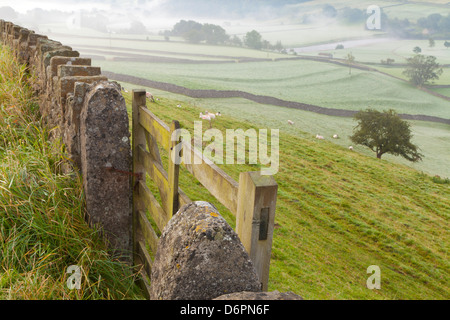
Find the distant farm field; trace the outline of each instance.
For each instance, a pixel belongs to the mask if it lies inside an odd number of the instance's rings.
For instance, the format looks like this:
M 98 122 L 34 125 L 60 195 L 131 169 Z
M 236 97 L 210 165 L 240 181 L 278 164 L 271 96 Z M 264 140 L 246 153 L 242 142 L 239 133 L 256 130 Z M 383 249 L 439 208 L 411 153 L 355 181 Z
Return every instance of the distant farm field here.
M 444 0 L 439 1 L 435 1 L 427 1 L 411 3 L 405 3 L 400 5 L 383 8 L 388 15 L 389 16 L 396 17 L 399 19 L 408 19 L 411 21 L 415 21 L 420 18 L 431 14 L 438 13 L 445 15 L 450 13 L 450 7 L 444 5 L 448 4 L 448 1 Z M 436 6 L 432 4 L 440 4 L 440 6 Z
M 149 40 L 142 36 L 138 39 L 134 38 L 128 38 L 125 35 L 121 36 L 118 35 L 109 37 L 104 36 L 94 37 L 76 37 L 54 34 L 53 38 L 64 43 L 68 43 L 76 49 L 83 48 L 82 52 L 85 54 L 89 53 L 89 46 L 105 47 L 114 53 L 114 48 L 120 48 L 120 51 L 125 51 L 129 53 L 140 53 L 135 50 L 147 50 L 160 52 L 160 55 L 175 54 L 179 57 L 184 57 L 188 58 L 194 56 L 214 56 L 218 59 L 234 59 L 240 57 L 265 59 L 286 58 L 286 55 L 272 52 L 268 53 L 263 51 L 247 49 L 242 47 L 222 46 L 191 44 L 180 41 L 183 39 L 175 39 L 175 41 L 164 41 L 161 36 L 159 41 Z
M 436 57 L 438 62 L 443 65 L 450 64 L 450 49 L 445 48 L 443 40 L 435 40 L 435 47 L 429 47 L 429 40 L 402 40 L 386 38 L 386 41 L 358 46 L 350 48 L 345 48 L 341 50 L 329 50 L 325 52 L 332 53 L 334 58 L 339 58 L 344 59 L 348 53 L 352 53 L 358 62 L 380 63 L 381 60 L 394 59 L 395 63 L 406 64 L 406 58 L 411 58 L 414 54 L 413 50 L 416 46 L 421 48 L 421 54 L 426 55 L 431 55 Z M 319 51 L 309 53 L 312 55 L 317 55 Z
M 368 31 L 363 28 L 356 28 L 352 25 L 338 24 L 331 21 L 323 21 L 312 24 L 299 24 L 291 25 L 287 24 L 277 25 L 258 25 L 252 26 L 260 32 L 264 39 L 266 39 L 271 42 L 281 41 L 286 47 L 294 47 L 311 45 L 333 41 L 349 39 L 355 39 L 371 37 L 380 33 L 381 32 L 376 32 Z M 239 36 L 244 36 L 250 26 L 233 25 L 228 28 L 231 34 L 235 34 Z M 331 28 L 334 32 L 329 32 Z
M 108 61 L 95 61 L 102 69 L 118 73 L 123 73 L 157 81 L 167 82 L 193 89 L 240 90 L 260 95 L 272 96 L 285 100 L 296 101 L 330 108 L 356 110 L 364 109 L 370 107 L 382 110 L 391 108 L 400 113 L 421 114 L 445 118 L 450 118 L 450 105 L 447 101 L 416 89 L 412 87 L 407 83 L 377 73 L 353 69 L 350 76 L 348 68 L 320 62 L 297 60 L 295 61 L 261 62 L 241 64 L 236 63 L 215 65 L 203 64 L 178 65 L 174 64 L 150 64 L 129 62 L 125 63 L 119 63 Z
M 302 55 L 307 55 L 312 57 L 317 56 L 321 53 L 331 53 L 334 59 L 341 59 L 345 60 L 348 54 L 352 54 L 358 64 L 366 64 L 371 67 L 386 73 L 402 79 L 407 80 L 403 73 L 407 59 L 414 55 L 413 49 L 416 47 L 421 47 L 421 54 L 428 56 L 435 56 L 439 64 L 443 66 L 443 73 L 438 80 L 433 81 L 433 84 L 440 85 L 450 85 L 450 54 L 449 49 L 445 48 L 443 40 L 437 40 L 434 47 L 429 47 L 429 41 L 425 40 L 399 40 L 387 38 L 385 41 L 337 50 L 335 48 L 327 50 L 309 50 Z M 382 63 L 387 60 L 393 59 L 393 65 L 389 66 Z
M 371 107 L 379 110 L 394 109 L 399 113 L 433 116 L 450 120 L 450 102 L 417 89 L 406 82 L 402 72 L 407 58 L 413 55 L 412 48 L 420 45 L 423 54 L 436 56 L 440 64 L 450 64 L 450 55 L 440 39 L 432 49 L 427 40 L 401 40 L 384 38 L 376 43 L 365 42 L 342 50 L 324 50 L 337 59 L 343 59 L 351 52 L 359 64 L 365 64 L 387 74 L 353 68 L 350 76 L 348 67 L 331 63 L 295 59 L 295 55 L 289 55 L 234 47 L 187 44 L 177 37 L 165 42 L 161 36 L 137 36 L 90 34 L 79 35 L 73 34 L 59 34 L 52 37 L 72 46 L 86 56 L 93 56 L 93 65 L 100 66 L 104 70 L 177 85 L 191 89 L 234 90 L 334 109 L 359 110 Z M 181 101 L 190 101 L 206 110 L 221 111 L 232 114 L 236 118 L 272 128 L 278 128 L 303 137 L 312 137 L 319 134 L 329 137 L 336 133 L 342 138 L 332 142 L 347 147 L 350 143 L 349 137 L 355 124 L 352 118 L 334 117 L 258 103 L 242 99 L 194 99 L 175 95 Z M 279 20 L 261 25 L 254 21 L 240 24 L 228 23 L 227 32 L 241 36 L 254 27 L 269 41 L 282 40 L 283 44 L 308 45 L 363 37 L 373 39 L 375 33 L 350 25 L 329 25 L 326 21 L 316 25 L 294 24 L 281 24 Z M 412 166 L 428 173 L 450 177 L 447 161 L 450 157 L 450 131 L 449 125 L 417 121 L 411 122 L 415 140 L 425 155 L 424 162 L 411 164 L 397 157 L 385 156 L 386 159 Z M 333 5 L 338 9 L 348 6 L 364 8 L 371 4 L 367 1 L 336 1 Z M 445 68 L 442 77 L 434 84 L 441 85 L 450 85 L 450 68 Z M 308 10 L 321 10 L 325 1 L 316 1 L 304 4 Z M 392 11 L 400 9 L 403 5 L 393 6 L 391 1 L 383 1 L 377 4 Z M 388 67 L 379 63 L 387 58 L 394 59 L 397 65 Z M 433 88 L 434 92 L 449 96 L 449 88 Z M 315 58 L 322 50 L 303 53 Z M 371 155 L 366 148 L 355 146 L 357 151 Z M 161 96 L 173 95 L 148 88 Z M 429 10 L 439 12 L 443 8 L 430 6 Z M 287 126 L 287 119 L 294 120 L 295 126 Z M 409 8 L 420 8 L 412 4 Z
M 440 94 L 444 95 L 448 97 L 450 97 L 450 88 L 437 88 L 432 90 Z
M 385 67 L 377 66 L 376 69 L 386 73 L 402 79 L 407 80 L 407 77 L 403 74 L 404 68 L 394 67 Z M 443 68 L 443 72 L 439 79 L 437 80 L 432 81 L 433 86 L 434 85 L 450 85 L 450 68 Z
M 283 100 L 300 102 L 329 108 L 353 110 L 359 110 L 370 107 L 382 110 L 393 108 L 399 113 L 427 115 L 450 119 L 450 102 L 415 88 L 406 82 L 375 72 L 364 71 L 352 68 L 350 76 L 348 67 L 328 63 L 304 60 L 270 61 L 246 63 L 150 63 L 123 61 L 94 60 L 93 64 L 102 67 L 102 70 L 131 75 L 147 79 L 174 84 L 192 89 L 239 90 L 259 95 L 275 97 Z M 351 144 L 349 138 L 356 123 L 350 118 L 332 117 L 304 111 L 259 104 L 243 99 L 196 99 L 193 103 L 207 110 L 219 111 L 232 114 L 236 118 L 272 128 L 280 128 L 301 136 L 321 134 L 330 137 L 337 132 L 342 139 L 332 141 L 345 147 Z M 420 146 L 425 157 L 422 163 L 412 164 L 400 158 L 387 155 L 385 159 L 408 165 L 428 173 L 446 177 L 450 177 L 447 161 L 450 156 L 450 135 L 449 125 L 417 121 L 413 123 L 414 142 Z M 399 48 L 408 48 L 413 43 L 398 43 L 394 46 L 384 44 L 374 52 L 370 52 L 370 48 L 354 48 L 362 51 L 367 49 L 366 57 L 370 56 L 375 62 L 386 57 L 383 52 Z M 389 68 L 370 65 L 384 72 L 404 79 L 402 67 Z M 447 78 L 450 72 L 446 69 L 438 84 L 450 84 Z M 190 50 L 182 50 L 183 44 L 178 42 L 173 48 L 179 48 L 182 55 L 186 58 Z M 372 155 L 366 148 L 355 146 L 356 151 Z M 296 122 L 292 128 L 287 126 L 287 118 Z M 211 48 L 211 56 L 218 55 L 218 48 Z M 433 90 L 438 93 L 445 94 L 446 88 Z M 177 97 L 181 101 L 193 101 L 186 97 Z M 249 57 L 258 57 L 252 52 Z M 408 54 L 408 50 L 404 49 L 404 55 Z M 195 59 L 197 52 L 190 57 Z M 250 53 L 252 49 L 242 53 Z
M 352 144 L 349 137 L 353 132 L 356 122 L 352 119 L 322 115 L 306 111 L 292 109 L 275 106 L 260 104 L 242 98 L 220 99 L 204 99 L 192 98 L 151 88 L 145 88 L 161 99 L 171 99 L 177 101 L 182 105 L 187 104 L 212 112 L 220 112 L 225 115 L 235 118 L 247 123 L 252 123 L 264 128 L 278 129 L 282 132 L 308 140 L 314 140 L 316 134 L 324 135 L 325 139 L 346 148 Z M 419 121 L 411 121 L 413 136 L 413 142 L 420 146 L 422 152 L 425 156 L 422 162 L 413 164 L 401 158 L 387 155 L 382 158 L 397 163 L 409 166 L 432 175 L 438 175 L 442 177 L 450 177 L 450 168 L 447 163 L 450 158 L 450 148 L 444 147 L 450 145 L 450 134 L 449 125 Z M 362 146 L 354 146 L 356 152 L 374 157 L 374 153 Z M 142 87 L 127 83 L 121 83 L 128 90 Z M 338 134 L 340 139 L 332 139 L 333 134 Z M 294 122 L 292 126 L 287 123 L 288 118 Z

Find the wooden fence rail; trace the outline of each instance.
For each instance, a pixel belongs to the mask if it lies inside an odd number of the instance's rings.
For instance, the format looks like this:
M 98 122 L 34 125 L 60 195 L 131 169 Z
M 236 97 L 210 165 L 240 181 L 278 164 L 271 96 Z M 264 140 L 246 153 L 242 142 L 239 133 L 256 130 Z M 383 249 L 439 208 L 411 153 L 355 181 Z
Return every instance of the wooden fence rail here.
M 157 227 L 161 231 L 181 206 L 191 202 L 189 198 L 178 186 L 180 170 L 179 164 L 174 162 L 175 155 L 179 155 L 179 141 L 172 141 L 172 134 L 181 127 L 177 121 L 172 121 L 170 127 L 155 116 L 146 106 L 146 90 L 133 90 L 132 140 L 133 160 L 133 237 L 134 263 L 138 266 L 142 266 L 140 284 L 148 296 L 150 287 L 149 280 L 151 272 L 152 261 L 149 251 L 156 252 L 158 244 L 158 236 L 146 215 L 147 210 Z M 201 153 L 192 147 L 190 142 L 183 142 L 182 158 L 189 157 L 191 164 L 184 164 L 188 161 L 181 162 L 185 167 L 213 196 L 236 216 L 236 231 L 254 264 L 264 291 L 268 290 L 269 271 L 277 193 L 277 184 L 272 176 L 263 176 L 258 172 L 242 172 L 238 183 L 208 159 L 204 159 Z M 146 179 L 147 175 L 158 188 L 162 207 L 147 186 Z M 159 150 L 158 144 L 168 152 L 168 171 L 164 169 Z M 202 161 L 198 161 L 199 156 Z

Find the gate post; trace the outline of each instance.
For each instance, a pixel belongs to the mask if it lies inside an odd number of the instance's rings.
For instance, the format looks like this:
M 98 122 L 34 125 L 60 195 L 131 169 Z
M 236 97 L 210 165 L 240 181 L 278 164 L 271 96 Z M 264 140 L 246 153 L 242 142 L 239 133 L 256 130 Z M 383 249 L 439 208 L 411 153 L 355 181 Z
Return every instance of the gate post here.
M 146 90 L 133 90 L 132 97 L 132 166 L 133 166 L 132 170 L 133 174 L 132 178 L 133 198 L 132 213 L 133 229 L 132 233 L 133 249 L 133 263 L 138 264 L 141 262 L 138 256 L 139 249 L 138 246 L 138 242 L 143 238 L 137 227 L 137 220 L 139 216 L 139 211 L 143 211 L 145 213 L 145 207 L 138 193 L 139 188 L 136 187 L 140 180 L 145 184 L 146 178 L 144 164 L 140 162 L 138 149 L 141 145 L 145 150 L 146 144 L 146 138 L 145 131 L 139 123 L 139 108 L 146 105 Z M 141 173 L 139 179 L 136 175 Z
M 268 291 L 269 272 L 274 226 L 276 202 L 278 185 L 272 176 L 267 176 L 263 175 L 259 172 L 245 172 L 240 174 L 239 185 L 237 214 L 236 217 L 236 231 L 241 241 L 249 254 L 261 282 L 263 291 Z

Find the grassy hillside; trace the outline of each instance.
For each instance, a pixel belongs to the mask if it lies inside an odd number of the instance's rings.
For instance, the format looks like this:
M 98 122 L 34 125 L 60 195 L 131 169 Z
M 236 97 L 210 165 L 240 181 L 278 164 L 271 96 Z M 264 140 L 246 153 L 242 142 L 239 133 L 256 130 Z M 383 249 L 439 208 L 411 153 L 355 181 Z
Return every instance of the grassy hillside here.
M 210 99 L 192 98 L 150 88 L 149 91 L 161 97 L 177 100 L 208 110 L 229 115 L 238 120 L 269 128 L 276 128 L 295 136 L 303 138 L 310 138 L 321 133 L 327 140 L 346 148 L 352 144 L 349 137 L 357 123 L 351 118 L 336 117 L 323 115 L 305 111 L 261 104 L 240 98 L 218 99 Z M 450 156 L 450 148 L 442 147 L 450 144 L 450 132 L 447 125 L 422 121 L 410 121 L 413 134 L 413 142 L 421 147 L 421 151 L 425 156 L 422 162 L 416 163 L 407 162 L 404 158 L 387 155 L 382 157 L 387 160 L 406 165 L 433 175 L 439 175 L 443 177 L 450 177 L 450 170 L 447 160 Z M 374 155 L 372 151 L 361 146 L 354 146 L 357 152 L 370 156 Z M 137 86 L 132 84 L 122 83 L 125 88 L 130 89 Z M 295 122 L 291 127 L 287 122 L 288 118 Z M 340 139 L 332 139 L 333 134 L 338 134 Z
M 58 152 L 57 146 L 48 142 L 48 131 L 43 128 L 36 99 L 27 83 L 29 79 L 24 67 L 17 63 L 9 50 L 3 47 L 0 51 L 0 240 L 0 300 L 9 299 L 139 299 L 140 295 L 134 286 L 133 275 L 130 269 L 109 255 L 98 230 L 90 229 L 84 219 L 82 183 L 78 176 L 60 174 L 58 168 L 62 159 Z M 81 290 L 71 290 L 65 285 L 69 276 L 66 272 L 70 265 L 78 265 L 82 271 Z
M 319 141 L 292 135 L 281 129 L 280 140 L 280 171 L 275 177 L 279 186 L 269 290 L 293 291 L 308 299 L 448 299 L 450 281 L 447 255 L 449 239 L 450 191 L 449 181 L 431 177 L 402 165 L 398 165 L 354 152 L 326 141 Z M 183 127 L 193 132 L 193 121 L 198 121 L 198 113 L 205 110 L 183 102 L 158 96 L 160 100 L 149 105 L 150 110 L 167 122 L 177 118 Z M 234 217 L 182 169 L 180 186 L 194 200 L 204 200 L 213 202 L 233 227 Z M 253 125 L 248 121 L 240 121 L 226 115 L 215 120 L 214 127 L 224 132 L 228 128 L 268 128 Z M 367 268 L 371 265 L 378 265 L 381 269 L 381 290 L 372 291 L 366 288 Z M 239 172 L 259 170 L 258 165 L 221 165 L 223 169 L 238 181 Z M 124 94 L 129 106 L 131 102 L 131 94 Z M 175 106 L 179 103 L 183 104 L 181 109 Z M 205 123 L 204 130 L 209 126 Z
M 420 114 L 450 119 L 450 110 L 448 101 L 417 89 L 406 82 L 377 72 L 362 71 L 353 68 L 351 77 L 347 67 L 328 63 L 303 60 L 273 61 L 244 63 L 210 64 L 164 63 L 147 63 L 139 62 L 94 60 L 95 65 L 101 66 L 103 70 L 132 75 L 148 79 L 176 84 L 194 89 L 237 90 L 331 108 L 357 110 L 371 107 L 379 110 L 394 109 L 399 113 Z M 347 147 L 350 143 L 349 138 L 356 123 L 350 118 L 339 118 L 319 115 L 301 111 L 259 104 L 241 99 L 187 99 L 204 108 L 233 114 L 235 118 L 275 128 L 285 128 L 291 133 L 301 136 L 302 132 L 311 135 L 321 134 L 329 137 L 338 132 L 342 139 L 333 142 Z M 414 165 L 396 157 L 387 156 L 386 159 L 410 165 L 419 170 L 450 178 L 450 171 L 446 160 L 450 155 L 450 149 L 445 147 L 450 143 L 448 125 L 420 122 L 412 122 L 414 139 L 425 155 L 424 161 Z M 448 62 L 447 51 L 440 42 L 435 48 L 428 48 L 427 41 L 405 41 L 386 42 L 341 50 L 331 50 L 338 57 L 343 58 L 347 52 L 353 52 L 358 62 L 380 63 L 382 59 L 392 58 L 401 63 L 410 56 L 414 45 L 422 45 L 425 54 L 432 54 L 438 56 L 440 64 Z M 403 67 L 387 67 L 370 64 L 383 72 L 402 78 Z M 191 45 L 183 49 L 184 44 L 178 43 L 173 47 L 179 49 L 180 57 L 188 57 Z M 450 69 L 446 68 L 437 84 L 449 84 Z M 208 53 L 218 57 L 221 53 L 221 47 L 208 47 Z M 144 42 L 147 50 L 167 44 Z M 295 126 L 288 128 L 287 119 L 295 120 Z M 434 90 L 439 93 L 447 94 L 448 88 Z M 358 151 L 370 154 L 366 149 L 360 147 Z M 250 56 L 251 49 L 241 53 Z M 169 94 L 176 99 L 186 99 Z M 205 46 L 199 45 L 196 50 L 200 50 Z M 276 29 L 273 25 L 265 28 L 269 28 Z M 310 53 L 315 56 L 318 52 Z
M 308 299 L 449 299 L 449 265 L 447 257 L 449 238 L 450 189 L 448 180 L 428 176 L 404 166 L 368 157 L 326 141 L 316 141 L 305 135 L 293 135 L 282 129 L 280 139 L 280 171 L 275 177 L 279 185 L 275 234 L 269 285 L 270 290 L 293 291 Z M 0 71 L 0 101 L 2 105 L 0 116 L 0 298 L 5 299 L 133 299 L 140 298 L 132 284 L 132 275 L 127 273 L 121 264 L 109 258 L 96 231 L 88 228 L 83 219 L 81 181 L 57 173 L 56 167 L 60 159 L 51 152 L 53 146 L 47 142 L 47 132 L 41 128 L 36 106 L 28 86 L 18 86 L 26 76 L 22 67 L 4 62 L 14 60 L 7 51 L 2 49 Z M 177 100 L 160 97 L 159 101 L 150 105 L 151 110 L 167 122 L 177 118 L 186 129 L 191 130 L 199 112 L 204 110 Z M 192 200 L 205 200 L 213 202 L 233 227 L 235 219 L 183 170 L 180 185 Z M 80 291 L 71 291 L 66 288 L 67 267 L 73 264 L 82 265 L 85 277 Z M 225 114 L 215 122 L 214 127 L 223 131 L 228 128 L 259 128 L 248 121 L 240 121 Z M 379 265 L 381 269 L 381 290 L 372 291 L 365 288 L 367 268 L 371 265 Z M 259 170 L 259 165 L 223 165 L 224 170 L 238 181 L 239 172 Z M 125 96 L 129 107 L 132 98 L 128 92 Z M 184 107 L 177 108 L 179 101 Z

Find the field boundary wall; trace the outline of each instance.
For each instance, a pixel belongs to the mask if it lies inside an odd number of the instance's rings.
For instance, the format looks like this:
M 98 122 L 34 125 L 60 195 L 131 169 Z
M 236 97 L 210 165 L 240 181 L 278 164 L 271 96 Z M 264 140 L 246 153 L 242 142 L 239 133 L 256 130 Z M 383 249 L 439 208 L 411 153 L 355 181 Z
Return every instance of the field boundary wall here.
M 59 42 L 7 21 L 0 20 L 0 30 L 2 44 L 10 47 L 20 63 L 27 65 L 29 74 L 36 78 L 32 81 L 33 89 L 38 97 L 42 119 L 49 132 L 49 138 L 58 149 L 62 150 L 66 159 L 61 165 L 60 170 L 65 173 L 77 171 L 82 173 L 84 195 L 86 206 L 86 219 L 91 226 L 96 225 L 102 230 L 102 235 L 116 256 L 126 261 L 131 261 L 132 237 L 132 220 L 131 216 L 132 208 L 131 175 L 132 162 L 129 124 L 125 101 L 121 93 L 120 85 L 103 76 L 99 67 L 91 66 L 91 58 L 81 58 L 79 52 Z

